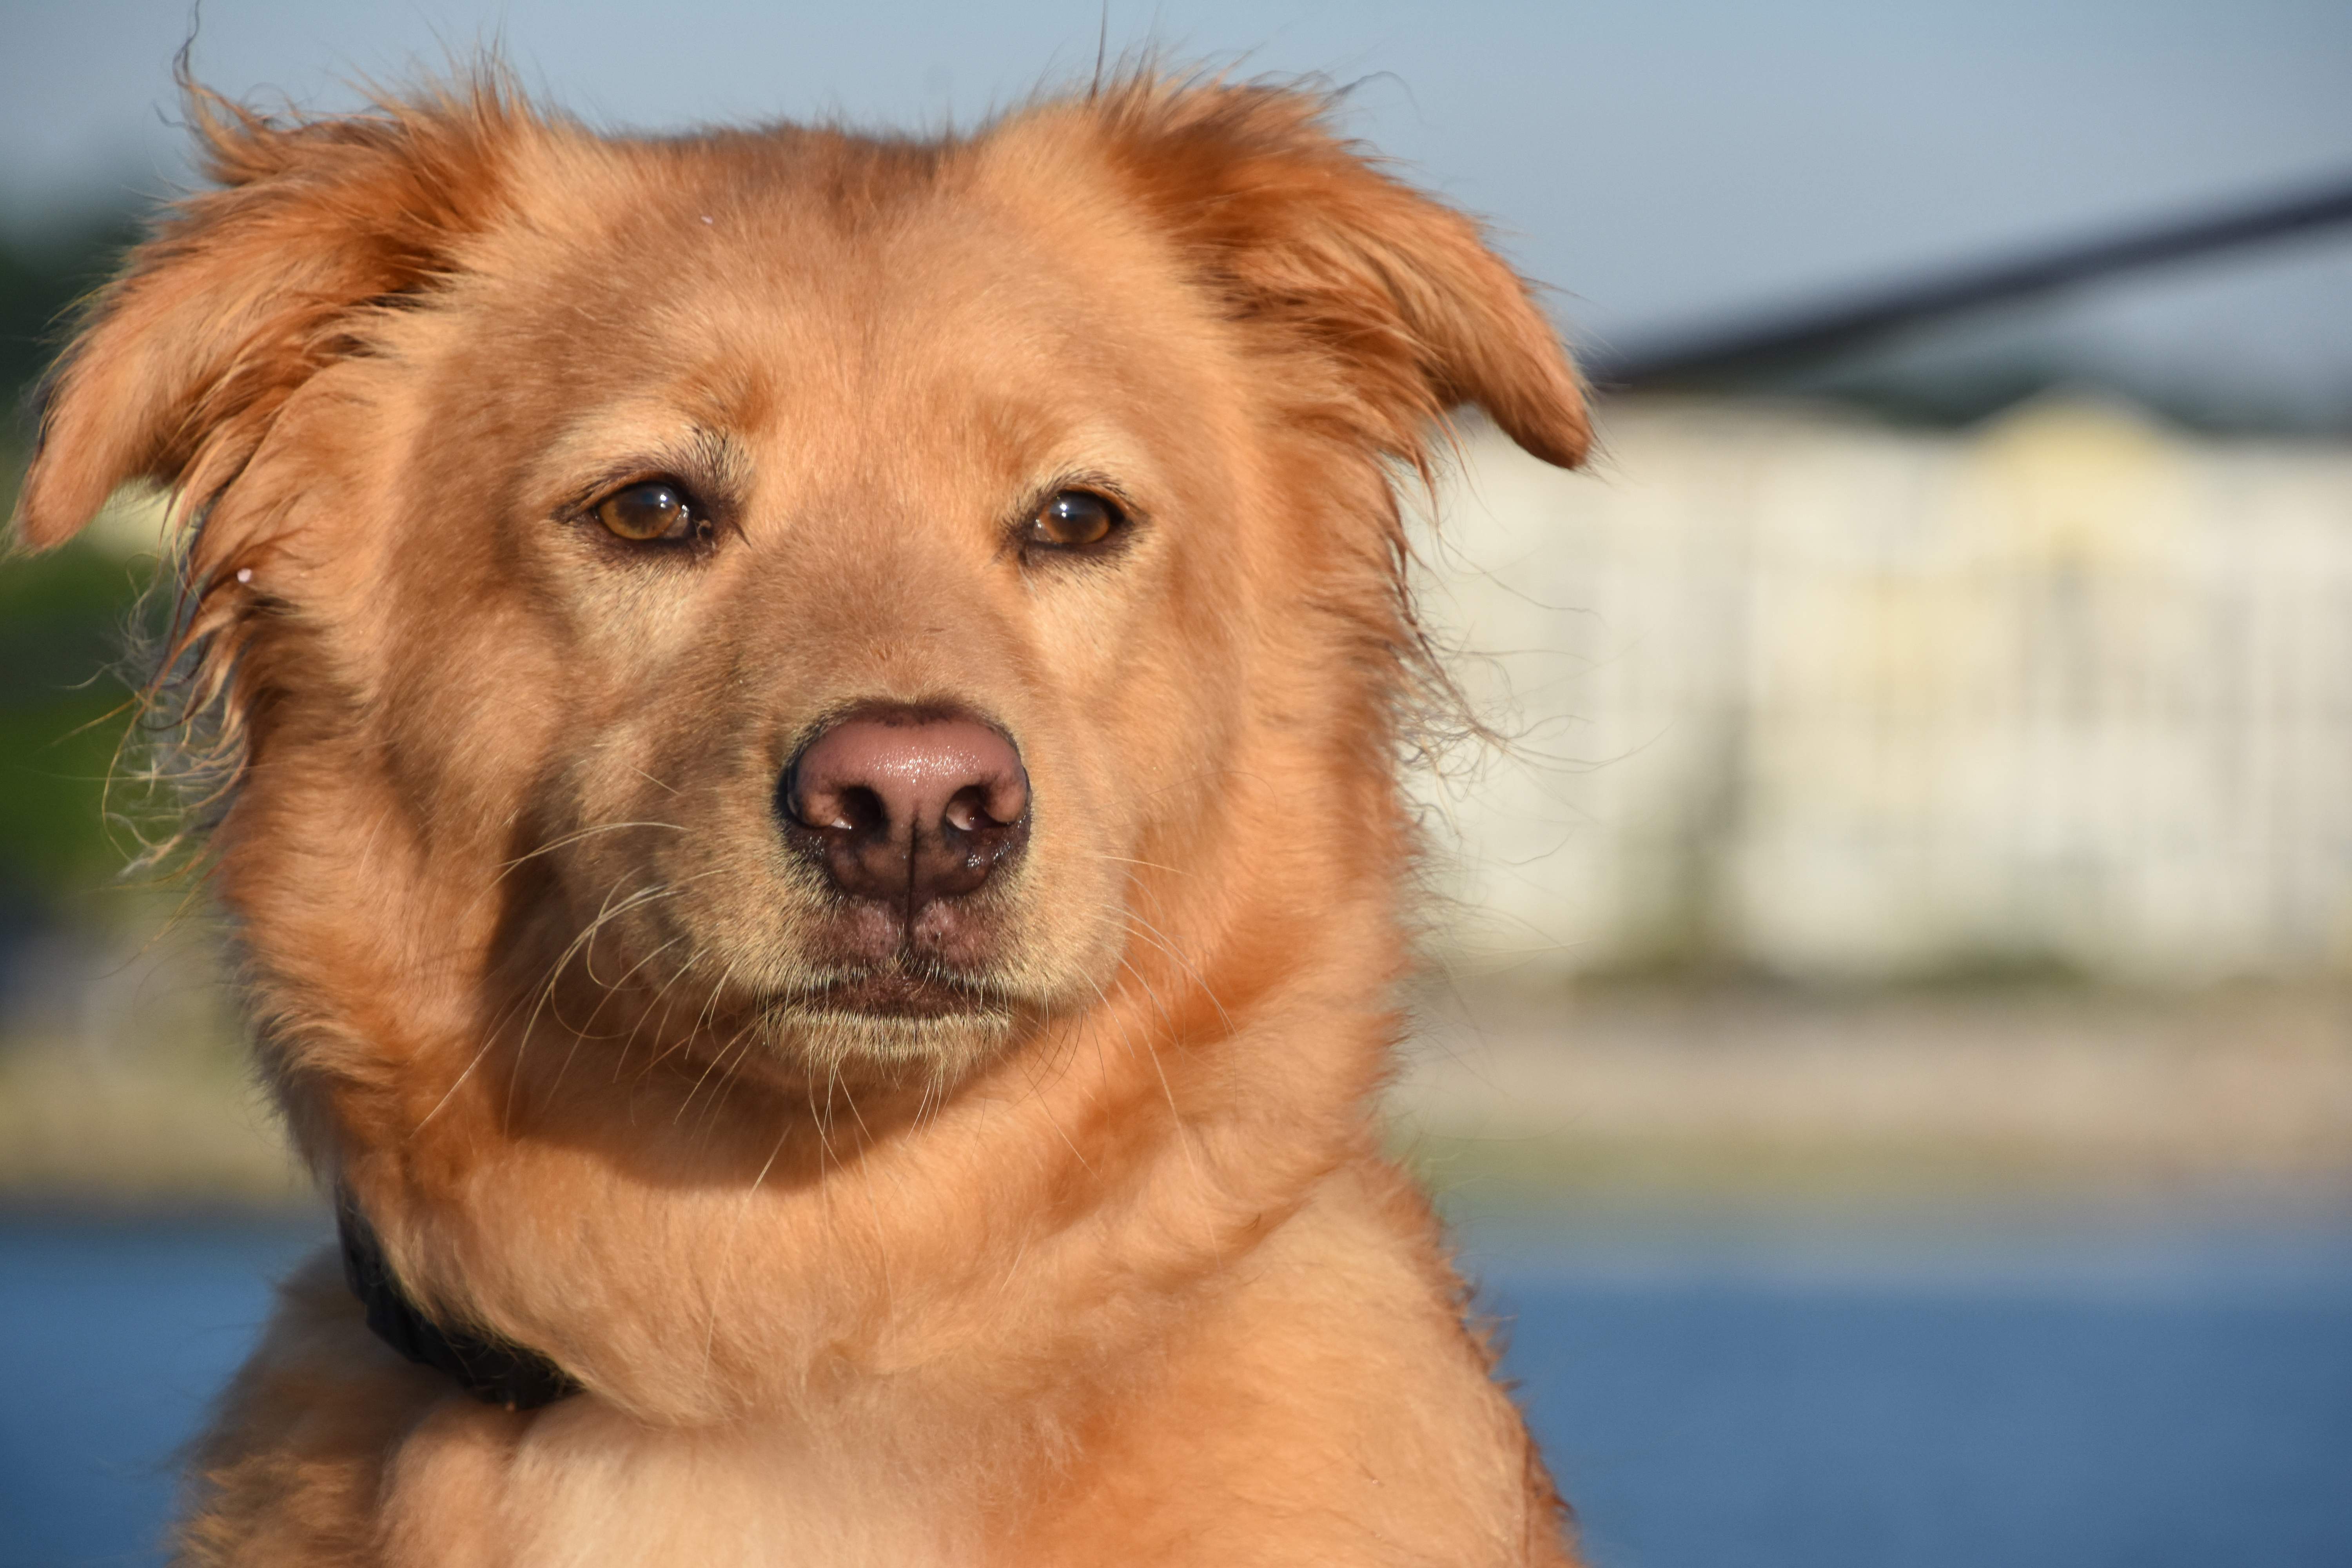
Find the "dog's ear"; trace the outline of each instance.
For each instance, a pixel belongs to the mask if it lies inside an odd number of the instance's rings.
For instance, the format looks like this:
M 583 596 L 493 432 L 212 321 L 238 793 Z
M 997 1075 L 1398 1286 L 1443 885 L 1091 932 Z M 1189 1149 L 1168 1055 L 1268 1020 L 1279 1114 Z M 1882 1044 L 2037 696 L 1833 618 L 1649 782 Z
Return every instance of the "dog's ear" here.
M 1418 459 L 1428 422 L 1458 404 L 1476 403 L 1527 452 L 1559 467 L 1575 466 L 1590 447 L 1591 432 L 1577 374 L 1527 285 L 1491 250 L 1473 220 L 1398 181 L 1327 127 L 1327 100 L 1297 90 L 1259 86 L 1169 87 L 1146 80 L 1099 93 L 1091 100 L 1126 180 L 1166 223 L 1236 317 L 1285 331 L 1337 371 L 1366 436 L 1391 454 Z
M 198 510 L 245 465 L 289 395 L 330 362 L 363 351 L 365 314 L 425 287 L 449 268 L 452 245 L 480 226 L 500 186 L 503 157 L 528 115 L 502 85 L 488 79 L 467 89 L 343 118 L 282 126 L 192 86 L 186 100 L 205 173 L 217 188 L 184 200 L 86 308 L 79 328 L 40 392 L 37 440 L 16 509 L 18 535 L 34 549 L 58 545 L 83 527 L 121 484 L 143 478 L 180 490 L 182 513 Z

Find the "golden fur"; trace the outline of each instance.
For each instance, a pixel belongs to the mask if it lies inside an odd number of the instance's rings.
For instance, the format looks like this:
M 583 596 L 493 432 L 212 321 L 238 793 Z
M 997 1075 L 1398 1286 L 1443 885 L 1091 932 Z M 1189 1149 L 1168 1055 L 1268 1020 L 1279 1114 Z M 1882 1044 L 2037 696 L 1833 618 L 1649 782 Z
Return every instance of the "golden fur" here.
M 1465 1305 L 1426 1203 L 1381 1152 L 1372 1104 L 1395 1038 L 1412 829 L 1395 776 L 1423 668 L 1391 482 L 1464 401 L 1552 463 L 1577 462 L 1588 437 L 1573 372 L 1527 291 L 1464 217 L 1401 184 L 1332 135 L 1308 93 L 1140 79 L 1018 110 L 973 137 L 913 142 L 790 127 L 649 140 L 601 137 L 484 84 L 293 125 L 193 98 L 215 188 L 183 202 L 93 307 L 54 379 L 17 524 L 34 547 L 65 540 L 126 479 L 171 486 L 183 534 L 186 716 L 234 764 L 210 830 L 211 882 L 239 941 L 260 1058 L 306 1157 L 370 1216 L 408 1290 L 437 1315 L 542 1351 L 584 1390 L 536 1413 L 488 1407 L 375 1341 L 328 1259 L 299 1274 L 194 1459 L 179 1560 L 238 1564 L 1562 1563 L 1560 1508 Z M 975 896 L 989 1006 L 929 1020 L 824 1012 L 825 890 L 777 845 L 776 771 L 812 723 L 867 700 L 958 703 L 1015 737 L 1034 782 L 1034 833 L 1018 869 Z M 722 500 L 718 541 L 692 561 L 630 558 L 579 515 L 599 486 L 638 471 L 671 472 Z M 1005 518 L 1071 474 L 1119 486 L 1139 522 L 1115 557 L 1035 563 L 1006 544 Z

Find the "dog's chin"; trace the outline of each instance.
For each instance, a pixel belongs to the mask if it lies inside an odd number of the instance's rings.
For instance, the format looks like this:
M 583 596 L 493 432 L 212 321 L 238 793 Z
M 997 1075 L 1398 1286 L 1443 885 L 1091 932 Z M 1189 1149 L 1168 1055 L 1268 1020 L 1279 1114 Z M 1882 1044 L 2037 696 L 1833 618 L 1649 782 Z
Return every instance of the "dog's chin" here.
M 829 1071 L 878 1071 L 894 1075 L 915 1071 L 932 1077 L 958 1075 L 1004 1048 L 1016 1034 L 1024 1010 L 1014 998 L 995 990 L 935 977 L 875 972 L 771 997 L 761 1012 L 771 1044 L 782 1057 Z

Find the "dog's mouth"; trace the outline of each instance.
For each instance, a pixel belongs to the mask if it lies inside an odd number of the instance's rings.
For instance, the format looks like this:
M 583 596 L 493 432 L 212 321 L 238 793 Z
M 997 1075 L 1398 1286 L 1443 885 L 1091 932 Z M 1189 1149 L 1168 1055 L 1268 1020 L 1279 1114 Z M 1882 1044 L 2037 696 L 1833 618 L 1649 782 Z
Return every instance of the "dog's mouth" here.
M 1000 1023 L 1011 1018 L 1012 1000 L 990 987 L 939 976 L 882 970 L 841 978 L 773 998 L 769 1008 L 784 1017 L 803 1020 L 826 1019 L 899 1020 L 917 1022 L 961 1020 Z

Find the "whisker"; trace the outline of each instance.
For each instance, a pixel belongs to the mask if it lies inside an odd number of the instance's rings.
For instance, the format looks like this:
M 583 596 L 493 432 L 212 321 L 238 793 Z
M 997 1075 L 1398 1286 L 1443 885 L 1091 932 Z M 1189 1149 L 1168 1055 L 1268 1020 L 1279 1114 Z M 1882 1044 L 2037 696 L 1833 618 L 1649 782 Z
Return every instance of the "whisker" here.
M 703 962 L 707 950 L 698 946 L 671 973 L 649 1000 L 615 1058 L 614 1081 L 617 1083 L 628 1056 L 635 1045 L 641 1033 L 657 1016 L 667 1018 L 667 1002 L 671 991 Z M 668 1053 L 659 1050 L 640 1070 L 640 1082 Z
M 616 905 L 613 900 L 628 873 L 614 881 L 596 918 L 572 940 L 549 966 L 541 982 L 531 989 L 531 1010 L 516 1042 L 515 1065 L 519 1068 L 541 1014 L 551 1003 L 564 969 L 583 946 L 609 921 L 656 898 L 674 896 L 688 886 L 717 872 L 705 872 L 675 883 L 664 883 L 632 894 Z M 485 1026 L 481 1042 L 467 1064 L 424 1117 L 410 1130 L 412 1137 L 436 1118 L 476 1071 L 509 1029 L 522 1005 L 520 999 Z M 512 1081 L 504 1114 L 510 1119 L 512 1111 Z M 576 1052 L 581 1035 L 575 1031 L 572 1049 Z M 565 1068 L 559 1068 L 557 1081 Z
M 593 825 L 572 831 L 535 847 L 502 864 L 491 880 L 495 883 L 530 860 L 593 837 L 602 834 L 636 828 L 655 828 L 683 832 L 690 831 L 682 825 L 651 820 L 642 820 Z

